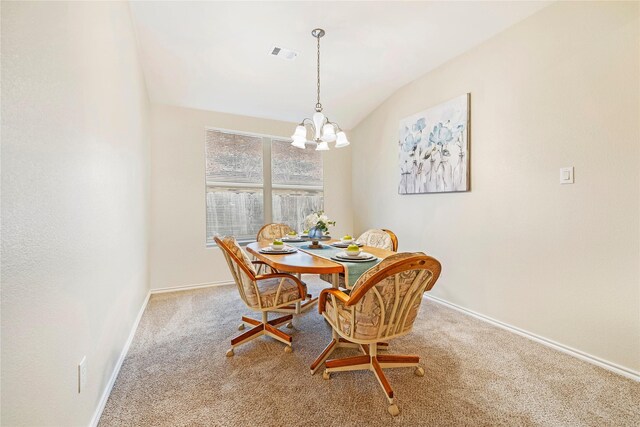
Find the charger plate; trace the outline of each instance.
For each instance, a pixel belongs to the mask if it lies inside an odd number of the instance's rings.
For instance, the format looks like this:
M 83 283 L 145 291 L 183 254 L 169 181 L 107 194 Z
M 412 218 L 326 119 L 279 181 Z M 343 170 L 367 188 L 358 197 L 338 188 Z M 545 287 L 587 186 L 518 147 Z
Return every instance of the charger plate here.
M 351 244 L 355 244 L 359 246 L 360 247 L 365 246 L 361 243 L 356 243 L 358 242 L 349 243 L 335 242 L 330 244 L 333 246 L 337 248 L 346 248 Z
M 344 252 L 341 252 L 331 257 L 332 260 L 343 262 L 349 262 L 362 263 L 376 261 L 378 258 L 371 254 L 362 251 L 358 257 L 351 257 L 347 256 Z
M 292 238 L 283 237 L 282 240 L 284 242 L 298 243 L 307 241 L 307 239 L 302 237 Z
M 264 247 L 259 250 L 260 253 L 277 255 L 278 254 L 291 254 L 297 252 L 298 249 L 294 247 L 288 247 L 285 249 L 279 250 L 275 250 L 270 247 Z

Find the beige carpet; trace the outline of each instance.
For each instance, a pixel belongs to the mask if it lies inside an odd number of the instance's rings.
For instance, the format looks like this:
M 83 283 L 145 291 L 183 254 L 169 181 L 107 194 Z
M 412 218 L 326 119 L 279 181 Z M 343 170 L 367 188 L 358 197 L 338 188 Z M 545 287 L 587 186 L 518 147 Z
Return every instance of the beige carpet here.
M 640 425 L 640 384 L 624 378 L 432 302 L 425 301 L 412 333 L 392 342 L 392 352 L 419 354 L 427 374 L 421 378 L 414 376 L 412 368 L 386 370 L 402 413 L 395 419 L 388 414 L 386 400 L 371 372 L 334 373 L 330 381 L 323 380 L 320 372 L 310 377 L 309 365 L 330 339 L 330 328 L 314 310 L 294 320 L 294 353 L 284 353 L 282 344 L 266 337 L 261 337 L 237 349 L 234 358 L 224 357 L 231 338 L 236 335 L 241 314 L 257 316 L 242 304 L 233 286 L 154 295 L 151 299 L 102 416 L 99 426 L 374 426 L 378 425 L 435 426 L 465 425 L 624 426 Z M 336 356 L 355 354 L 341 348 Z M 317 294 L 314 284 L 309 287 Z

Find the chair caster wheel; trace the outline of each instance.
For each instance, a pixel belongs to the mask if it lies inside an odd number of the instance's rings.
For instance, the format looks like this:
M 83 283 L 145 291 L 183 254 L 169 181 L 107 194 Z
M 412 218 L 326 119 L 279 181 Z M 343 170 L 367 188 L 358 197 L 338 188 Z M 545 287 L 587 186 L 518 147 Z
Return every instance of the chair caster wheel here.
M 329 380 L 331 378 L 331 374 L 325 370 L 322 375 L 324 380 Z
M 240 330 L 240 331 L 245 329 L 245 327 L 244 323 L 241 323 L 238 327 L 237 329 Z
M 284 348 L 284 352 L 286 353 L 290 353 L 292 352 L 292 348 L 291 346 L 287 346 Z
M 234 356 L 234 351 L 232 347 L 231 349 L 229 349 L 226 353 L 226 357 L 230 357 Z
M 388 411 L 392 416 L 396 417 L 395 416 L 399 415 L 400 412 L 398 407 L 396 404 L 392 404 L 388 407 Z
M 288 322 L 286 325 L 286 327 L 290 329 L 294 327 L 293 326 L 292 322 Z
M 425 372 L 423 368 L 421 367 L 416 367 L 415 371 L 414 369 L 414 374 L 419 377 L 423 377 L 425 374 Z

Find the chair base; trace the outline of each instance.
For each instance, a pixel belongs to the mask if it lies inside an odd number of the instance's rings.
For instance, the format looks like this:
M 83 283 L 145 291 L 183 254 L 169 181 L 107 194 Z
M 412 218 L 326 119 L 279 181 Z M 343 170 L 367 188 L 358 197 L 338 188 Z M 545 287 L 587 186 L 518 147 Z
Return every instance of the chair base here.
M 388 411 L 393 416 L 397 416 L 400 412 L 398 407 L 395 403 L 393 390 L 384 373 L 383 369 L 394 368 L 415 367 L 414 374 L 417 376 L 424 376 L 424 369 L 419 366 L 419 356 L 415 355 L 391 355 L 387 354 L 383 355 L 377 354 L 381 343 L 368 345 L 352 343 L 341 338 L 337 340 L 334 338 L 325 349 L 311 367 L 312 374 L 319 368 L 324 360 L 325 368 L 323 374 L 323 378 L 329 381 L 332 372 L 352 371 L 361 370 L 368 370 L 373 372 L 385 395 L 389 403 Z M 365 354 L 361 355 L 339 359 L 326 360 L 329 355 L 336 349 L 340 347 L 358 348 Z
M 359 344 L 351 342 L 339 336 L 333 330 L 333 337 L 330 343 L 325 348 L 312 364 L 310 368 L 312 375 L 319 370 L 327 358 L 338 348 L 350 348 L 359 349 L 366 354 L 368 354 L 368 345 Z M 377 351 L 388 350 L 390 344 L 383 342 L 379 342 L 377 345 Z
M 293 316 L 292 314 L 279 317 L 271 320 L 267 320 L 267 313 L 263 311 L 263 321 L 256 320 L 248 317 L 242 316 L 243 325 L 241 324 L 242 328 L 239 327 L 240 330 L 244 329 L 244 323 L 255 326 L 254 327 L 231 340 L 231 347 L 227 352 L 228 357 L 233 356 L 235 348 L 254 339 L 264 335 L 268 336 L 286 344 L 285 352 L 292 352 L 292 337 L 278 329 L 277 326 L 292 320 Z

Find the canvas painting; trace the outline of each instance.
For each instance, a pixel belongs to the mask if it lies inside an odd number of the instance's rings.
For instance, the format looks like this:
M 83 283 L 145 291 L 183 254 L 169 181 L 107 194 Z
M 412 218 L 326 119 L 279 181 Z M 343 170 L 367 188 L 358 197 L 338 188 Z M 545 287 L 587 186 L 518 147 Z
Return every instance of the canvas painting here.
M 399 194 L 418 194 L 469 191 L 469 94 L 465 94 L 401 120 L 399 131 L 399 155 L 400 175 Z

